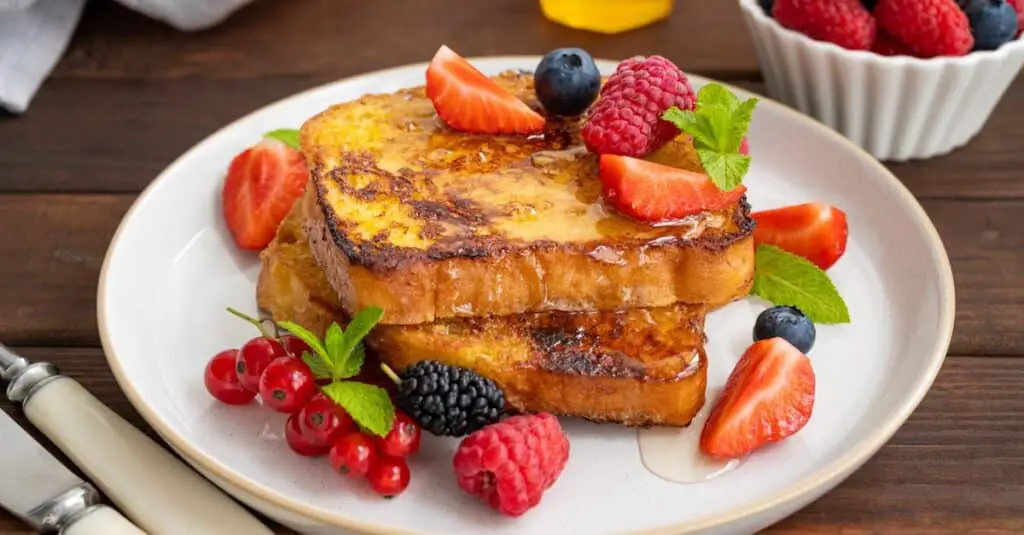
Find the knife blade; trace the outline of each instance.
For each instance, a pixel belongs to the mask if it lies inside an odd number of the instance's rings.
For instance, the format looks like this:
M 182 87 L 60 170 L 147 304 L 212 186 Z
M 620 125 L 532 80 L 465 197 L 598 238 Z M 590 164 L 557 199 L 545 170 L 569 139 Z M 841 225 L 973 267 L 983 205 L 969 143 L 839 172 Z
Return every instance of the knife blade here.
M 145 534 L 118 513 L 99 503 L 97 491 L 69 470 L 38 443 L 4 412 L 0 410 L 0 444 L 4 445 L 0 459 L 0 471 L 4 475 L 0 482 L 0 505 L 41 533 L 56 533 L 73 534 L 88 533 Z M 97 526 L 92 531 L 85 531 L 89 526 Z
M 272 535 L 270 529 L 244 508 L 169 452 L 111 410 L 73 379 L 60 374 L 54 365 L 42 362 L 30 363 L 0 343 L 0 381 L 7 381 L 6 395 L 12 402 L 20 403 L 29 421 L 67 455 L 130 520 L 152 535 L 222 535 L 227 534 Z

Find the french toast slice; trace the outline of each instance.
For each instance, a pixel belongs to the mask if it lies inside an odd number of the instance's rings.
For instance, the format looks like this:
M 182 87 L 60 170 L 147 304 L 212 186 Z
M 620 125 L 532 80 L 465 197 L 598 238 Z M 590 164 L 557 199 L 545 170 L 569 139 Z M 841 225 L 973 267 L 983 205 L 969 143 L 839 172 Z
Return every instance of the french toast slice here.
M 724 210 L 693 215 L 671 225 L 651 226 L 620 216 L 602 203 L 597 157 L 583 149 L 577 119 L 548 118 L 544 132 L 533 136 L 480 136 L 451 131 L 439 121 L 422 86 L 387 94 L 366 95 L 354 101 L 335 105 L 303 123 L 300 140 L 311 174 L 314 195 L 306 197 L 309 216 L 305 224 L 312 252 L 349 313 L 372 304 L 385 309 L 384 324 L 421 324 L 449 318 L 554 311 L 607 311 L 688 303 L 719 306 L 748 293 L 752 280 L 754 262 L 753 225 L 745 199 Z M 683 135 L 649 158 L 689 170 L 701 170 L 690 139 Z M 529 74 L 506 72 L 494 79 L 540 111 Z
M 704 352 L 704 306 L 676 305 L 658 308 L 639 308 L 616 312 L 546 312 L 493 317 L 455 318 L 422 325 L 378 325 L 366 339 L 374 355 L 396 369 L 429 359 L 470 368 L 494 380 L 505 391 L 509 406 L 522 412 L 541 411 L 627 425 L 687 425 L 704 403 L 707 361 Z M 261 253 L 262 268 L 258 280 L 257 299 L 259 307 L 277 321 L 293 321 L 321 335 L 333 321 L 346 322 L 346 313 L 336 293 L 317 264 L 302 233 L 302 205 L 297 203 L 270 245 Z

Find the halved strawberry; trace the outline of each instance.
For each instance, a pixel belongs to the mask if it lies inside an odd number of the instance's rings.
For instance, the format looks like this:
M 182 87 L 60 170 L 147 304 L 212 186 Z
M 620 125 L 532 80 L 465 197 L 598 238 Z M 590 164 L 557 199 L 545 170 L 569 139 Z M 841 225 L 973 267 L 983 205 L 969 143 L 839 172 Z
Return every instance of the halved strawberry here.
M 845 213 L 836 207 L 822 203 L 808 203 L 752 213 L 757 224 L 754 234 L 755 244 L 767 243 L 808 259 L 822 269 L 826 270 L 836 263 L 845 253 L 848 237 L 848 227 Z
M 710 456 L 724 459 L 742 457 L 767 444 L 782 440 L 801 430 L 811 417 L 815 396 L 815 377 L 809 358 L 781 337 L 755 342 L 743 355 L 728 379 L 721 397 L 713 409 L 702 431 L 700 442 L 701 451 Z
M 623 214 L 641 221 L 652 223 L 669 221 L 705 211 L 722 209 L 735 203 L 745 194 L 746 188 L 741 185 L 728 192 L 721 191 L 706 175 L 626 156 L 606 154 L 600 157 L 600 176 L 606 201 Z
M 464 132 L 482 134 L 530 134 L 542 131 L 546 120 L 513 94 L 479 71 L 463 58 L 446 46 L 441 46 L 428 67 L 426 74 L 426 93 L 432 102 L 439 117 L 450 127 Z
M 230 164 L 222 193 L 222 206 L 227 225 L 239 247 L 248 250 L 260 250 L 267 246 L 275 235 L 278 227 L 302 193 L 308 180 L 308 173 L 303 155 L 298 151 L 275 139 L 265 139 L 237 155 Z

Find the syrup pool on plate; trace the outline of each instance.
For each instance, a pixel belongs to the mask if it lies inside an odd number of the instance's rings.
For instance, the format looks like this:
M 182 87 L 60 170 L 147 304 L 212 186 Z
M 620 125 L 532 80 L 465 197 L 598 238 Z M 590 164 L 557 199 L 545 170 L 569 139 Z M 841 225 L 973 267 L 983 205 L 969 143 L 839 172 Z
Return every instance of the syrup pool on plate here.
M 710 413 L 713 402 L 718 397 L 719 391 L 707 395 L 707 401 L 694 418 L 688 427 L 683 428 L 671 427 L 652 427 L 638 430 L 638 441 L 643 464 L 652 473 L 668 481 L 679 483 L 696 483 L 709 480 L 732 470 L 741 463 L 738 459 L 726 460 L 714 459 L 700 452 L 699 443 L 701 431 Z

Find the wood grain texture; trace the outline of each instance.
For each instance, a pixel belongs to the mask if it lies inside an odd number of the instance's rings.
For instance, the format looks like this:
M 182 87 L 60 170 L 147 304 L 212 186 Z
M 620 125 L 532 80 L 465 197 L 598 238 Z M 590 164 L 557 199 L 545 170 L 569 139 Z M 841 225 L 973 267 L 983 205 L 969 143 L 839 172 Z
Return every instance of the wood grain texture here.
M 135 197 L 131 195 L 25 195 L 0 195 L 0 228 L 19 228 L 24 233 L 11 233 L 0 241 L 0 258 L 19 258 L 18 262 L 0 262 L 0 340 L 23 345 L 98 345 L 95 315 L 95 293 L 102 259 L 118 223 Z M 938 200 L 924 200 L 923 205 L 935 222 L 951 258 L 957 287 L 957 321 L 951 347 L 952 353 L 983 355 L 1024 355 L 1024 257 L 1024 233 L 1020 224 L 1024 201 Z
M 950 357 L 924 401 L 904 426 L 878 454 L 838 488 L 767 532 L 771 533 L 983 533 L 1010 533 L 1024 530 L 1024 426 L 1024 397 L 1019 386 L 1024 382 L 1024 359 Z M 144 423 L 119 390 L 99 350 L 74 348 L 56 349 L 34 348 L 23 350 L 26 356 L 53 362 L 135 425 L 144 427 Z M 11 518 L 0 513 L 0 535 L 29 534 Z M 25 425 L 20 412 L 1 402 L 1 407 Z
M 461 0 L 390 0 L 382 3 L 357 0 L 304 0 L 300 3 L 265 0 L 250 4 L 213 30 L 189 34 L 181 33 L 107 1 L 90 3 L 81 27 L 55 74 L 59 78 L 97 78 L 139 80 L 195 78 L 218 79 L 259 79 L 282 76 L 305 77 L 320 81 L 413 62 L 428 61 L 440 45 L 446 44 L 466 57 L 501 54 L 542 54 L 557 47 L 582 46 L 595 56 L 619 59 L 638 54 L 662 54 L 690 71 L 720 75 L 755 74 L 759 67 L 736 2 L 709 3 L 680 0 L 669 19 L 632 32 L 609 36 L 570 29 L 544 19 L 537 0 L 488 0 L 480 3 Z
M 329 77 L 269 75 L 258 83 L 236 79 L 178 79 L 142 82 L 113 79 L 54 78 L 45 83 L 30 112 L 23 116 L 0 116 L 0 192 L 140 192 L 169 164 L 192 146 L 230 122 L 279 99 L 352 73 L 338 73 Z M 1024 123 L 1015 111 L 1024 109 L 1024 80 L 1016 82 L 979 136 L 966 147 L 942 157 L 923 162 L 896 164 L 888 166 L 918 198 L 1024 199 L 1024 180 L 1020 179 L 1024 163 Z M 763 82 L 731 80 L 738 85 L 761 94 L 765 90 Z M 296 117 L 296 126 L 305 118 Z

